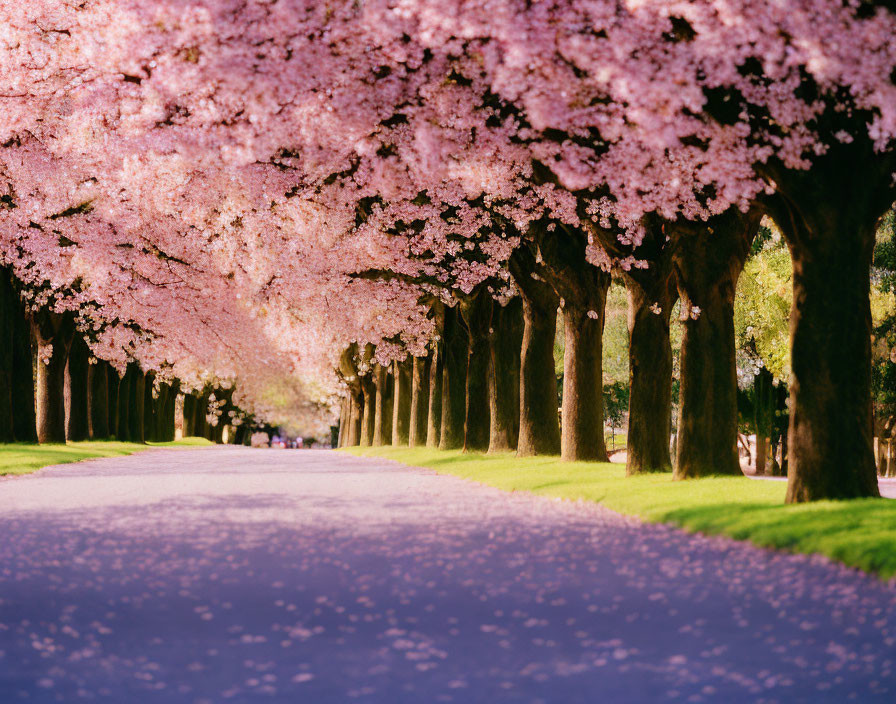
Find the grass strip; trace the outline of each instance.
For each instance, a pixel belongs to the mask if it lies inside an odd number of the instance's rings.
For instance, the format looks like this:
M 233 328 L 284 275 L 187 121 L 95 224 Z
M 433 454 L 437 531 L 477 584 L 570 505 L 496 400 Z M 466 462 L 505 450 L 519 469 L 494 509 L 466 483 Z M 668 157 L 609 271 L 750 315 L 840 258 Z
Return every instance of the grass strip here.
M 156 448 L 178 448 L 203 446 L 213 444 L 204 438 L 191 437 L 171 442 L 148 443 L 144 444 L 113 441 L 94 441 L 74 442 L 63 444 L 48 444 L 14 443 L 0 445 L 0 475 L 22 475 L 31 473 L 46 466 L 69 463 L 93 458 L 122 456 Z

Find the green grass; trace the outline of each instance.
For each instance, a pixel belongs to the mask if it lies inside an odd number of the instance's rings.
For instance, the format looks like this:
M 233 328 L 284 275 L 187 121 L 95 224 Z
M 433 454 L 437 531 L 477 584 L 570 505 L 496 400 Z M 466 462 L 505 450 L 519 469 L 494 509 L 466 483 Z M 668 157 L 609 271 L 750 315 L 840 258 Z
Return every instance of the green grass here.
M 111 457 L 127 455 L 155 448 L 169 448 L 202 446 L 211 444 L 207 439 L 191 437 L 173 442 L 151 443 L 143 444 L 113 441 L 91 441 L 62 444 L 46 444 L 42 445 L 21 443 L 17 443 L 0 445 L 0 475 L 24 475 L 50 465 L 69 463 L 99 457 Z
M 623 465 L 600 463 L 565 463 L 554 457 L 517 458 L 510 453 L 496 456 L 429 449 L 353 448 L 346 451 L 356 455 L 382 457 L 475 481 L 509 491 L 526 491 L 547 496 L 595 501 L 611 509 L 654 522 L 670 523 L 691 531 L 721 535 L 767 547 L 799 553 L 817 553 L 884 578 L 896 577 L 896 500 L 870 499 L 819 502 L 799 505 L 784 505 L 785 482 L 751 480 L 745 477 L 715 477 L 686 481 L 673 481 L 668 473 L 625 478 Z

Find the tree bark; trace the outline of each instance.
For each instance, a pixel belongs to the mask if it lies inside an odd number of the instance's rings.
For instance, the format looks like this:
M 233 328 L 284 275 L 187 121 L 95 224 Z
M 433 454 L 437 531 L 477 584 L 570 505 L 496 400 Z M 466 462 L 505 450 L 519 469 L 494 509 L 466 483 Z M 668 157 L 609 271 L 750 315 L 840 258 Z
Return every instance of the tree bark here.
M 523 329 L 523 311 L 521 298 L 517 296 L 503 306 L 496 303 L 493 308 L 492 325 L 489 334 L 489 385 L 490 435 L 488 452 L 492 453 L 516 450 L 519 436 L 520 410 L 520 366 Z
M 393 381 L 394 385 L 393 406 L 393 416 L 391 444 L 396 447 L 407 447 L 409 443 L 411 416 L 412 391 L 411 386 L 411 358 L 401 362 L 393 361 Z
M 559 454 L 561 442 L 558 415 L 557 383 L 555 374 L 554 345 L 559 297 L 537 272 L 534 256 L 526 247 L 518 247 L 509 260 L 510 270 L 520 292 L 523 305 L 524 328 L 521 349 L 520 426 L 517 452 L 519 456 L 530 456 L 543 454 Z
M 458 304 L 459 312 L 467 333 L 468 349 L 465 388 L 464 451 L 486 451 L 489 446 L 490 424 L 490 411 L 488 374 L 490 354 L 489 349 L 489 331 L 491 324 L 493 300 L 487 291 L 481 289 L 475 293 L 464 297 Z
M 561 458 L 568 461 L 585 460 L 608 461 L 604 437 L 604 420 L 602 366 L 602 339 L 605 320 L 606 297 L 611 281 L 610 275 L 588 262 L 586 257 L 587 237 L 583 231 L 567 228 L 549 230 L 543 229 L 536 233 L 546 279 L 559 297 L 564 323 L 565 350 L 561 420 Z
M 370 370 L 366 375 L 361 377 L 363 400 L 363 411 L 361 429 L 360 446 L 365 447 L 372 446 L 375 433 L 375 425 L 376 407 L 375 403 L 376 395 L 376 385 L 373 378 L 374 370 Z
M 131 392 L 134 382 L 134 375 L 132 369 L 132 365 L 129 364 L 124 373 L 120 378 L 120 382 L 118 386 L 118 400 L 117 405 L 118 409 L 117 432 L 116 438 L 121 441 L 126 442 L 131 439 L 131 435 L 130 412 L 131 404 L 130 400 Z
M 136 361 L 129 366 L 128 374 L 132 374 L 132 379 L 128 389 L 128 414 L 129 438 L 130 442 L 143 444 L 145 440 L 145 406 L 146 378 Z
M 107 362 L 98 359 L 95 364 L 90 364 L 88 368 L 88 432 L 90 440 L 104 439 L 110 437 L 109 422 L 109 384 L 108 380 L 110 367 Z
M 442 337 L 442 352 L 444 356 L 442 367 L 442 389 L 441 422 L 439 448 L 443 450 L 462 448 L 464 443 L 464 426 L 466 411 L 466 382 L 467 364 L 469 351 L 466 333 L 462 326 L 457 308 L 446 307 L 444 313 L 444 323 Z
M 895 198 L 892 180 L 896 159 L 892 153 L 876 154 L 869 142 L 858 138 L 853 144 L 832 146 L 807 172 L 789 171 L 770 163 L 771 176 L 777 185 L 777 195 L 769 199 L 770 208 L 788 243 L 793 264 L 793 304 L 790 317 L 791 363 L 788 488 L 787 503 L 879 496 L 874 466 L 871 408 L 871 355 L 870 270 L 877 222 Z
M 182 411 L 182 434 L 183 438 L 195 436 L 195 414 L 196 398 L 194 394 L 190 393 L 185 393 L 183 400 Z
M 119 413 L 118 409 L 119 391 L 121 380 L 116 369 L 110 365 L 107 368 L 108 411 L 109 433 L 109 437 L 118 438 L 118 421 Z
M 14 364 L 15 326 L 15 318 L 18 313 L 18 295 L 15 289 L 11 273 L 4 268 L 0 272 L 0 442 L 7 443 L 16 440 L 14 419 L 16 414 L 13 398 L 13 391 L 15 375 Z
M 14 438 L 20 442 L 37 442 L 34 354 L 31 325 L 23 305 L 19 299 L 12 322 L 13 334 L 13 343 L 12 356 L 13 372 L 11 392 L 12 396 Z
M 155 374 L 153 372 L 149 372 L 144 375 L 144 402 L 143 406 L 144 410 L 143 426 L 144 442 L 153 442 L 157 439 L 155 438 L 156 408 L 156 400 L 153 395 Z
M 409 447 L 420 447 L 425 446 L 427 437 L 427 425 L 429 410 L 429 380 L 430 356 L 413 358 L 412 379 L 411 385 L 412 389 L 410 416 Z
M 378 364 L 374 368 L 374 377 L 376 389 L 374 419 L 373 446 L 377 447 L 389 445 L 391 440 L 391 405 L 389 401 L 389 376 L 386 368 Z
M 350 401 L 349 425 L 346 446 L 353 447 L 360 444 L 363 409 L 363 396 L 360 383 L 359 381 L 350 391 L 349 401 Z
M 80 334 L 76 332 L 71 343 L 65 371 L 66 423 L 66 437 L 68 441 L 83 441 L 89 438 L 88 418 L 89 414 L 88 393 L 88 372 L 90 352 L 86 343 Z
M 670 337 L 670 322 L 672 309 L 678 296 L 671 273 L 671 260 L 667 257 L 665 261 L 658 260 L 650 263 L 654 268 L 638 278 L 626 277 L 626 285 L 628 294 L 629 366 L 630 387 L 626 474 L 630 476 L 647 472 L 667 472 L 672 470 L 670 451 L 672 408 L 671 404 L 673 359 Z
M 674 478 L 683 479 L 722 474 L 741 474 L 737 450 L 737 394 L 734 322 L 734 302 L 737 280 L 745 262 L 760 219 L 757 213 L 744 214 L 734 208 L 703 223 L 678 222 L 672 227 L 675 241 L 673 259 L 682 307 L 683 335 L 680 359 L 681 376 L 678 444 Z
M 429 368 L 429 410 L 427 420 L 426 447 L 435 448 L 440 447 L 442 407 L 442 386 L 444 374 L 444 355 L 442 351 L 444 346 L 443 336 L 444 328 L 444 306 L 440 302 L 434 307 L 436 328 L 439 338 L 432 343 L 432 350 Z
M 69 347 L 75 332 L 74 318 L 71 313 L 58 314 L 44 309 L 32 314 L 31 321 L 32 330 L 37 346 L 38 360 L 36 386 L 37 434 L 39 443 L 64 443 L 66 438 L 64 379 Z
M 338 423 L 337 447 L 342 448 L 346 446 L 348 435 L 348 428 L 350 421 L 350 401 L 348 396 L 344 396 L 340 404 L 340 411 Z
M 176 406 L 177 400 L 180 390 L 180 381 L 176 379 L 169 385 L 164 408 L 164 417 L 161 436 L 161 439 L 166 442 L 171 442 L 175 440 L 176 430 Z

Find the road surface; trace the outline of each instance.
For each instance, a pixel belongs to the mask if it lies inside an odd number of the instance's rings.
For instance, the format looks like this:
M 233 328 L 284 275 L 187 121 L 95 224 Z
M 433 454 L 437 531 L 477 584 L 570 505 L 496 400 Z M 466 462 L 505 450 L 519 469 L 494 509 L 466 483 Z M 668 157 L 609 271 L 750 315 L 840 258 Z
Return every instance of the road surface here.
M 647 525 L 594 506 L 499 491 L 424 470 L 324 451 L 290 451 L 219 447 L 152 452 L 53 468 L 0 484 L 0 702 L 97 702 L 170 704 L 238 702 L 427 704 L 441 701 L 467 704 L 608 702 L 896 702 L 896 588 L 820 558 L 776 554 L 724 539 L 692 536 L 664 526 Z

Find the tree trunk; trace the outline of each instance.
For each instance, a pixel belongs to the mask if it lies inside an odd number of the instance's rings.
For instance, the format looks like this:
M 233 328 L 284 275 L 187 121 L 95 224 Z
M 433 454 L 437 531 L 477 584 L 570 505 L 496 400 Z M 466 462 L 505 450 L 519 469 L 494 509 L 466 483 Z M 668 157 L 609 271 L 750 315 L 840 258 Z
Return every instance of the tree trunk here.
M 552 288 L 537 275 L 534 257 L 525 247 L 518 247 L 510 258 L 510 271 L 520 291 L 523 304 L 524 329 L 521 350 L 520 425 L 517 453 L 520 457 L 544 454 L 559 454 L 561 442 L 558 415 L 557 383 L 555 374 L 554 345 L 559 298 Z
M 145 404 L 146 380 L 145 375 L 140 369 L 136 362 L 131 364 L 127 374 L 132 374 L 132 379 L 128 389 L 128 432 L 130 441 L 141 444 L 145 442 Z
M 144 411 L 143 430 L 145 442 L 154 442 L 156 439 L 154 435 L 156 419 L 156 400 L 153 395 L 155 374 L 153 372 L 149 372 L 144 375 Z
M 854 203 L 842 203 L 845 212 L 829 212 L 830 221 L 818 216 L 816 222 L 794 221 L 788 237 L 794 270 L 793 301 L 790 320 L 792 373 L 789 442 L 790 460 L 787 503 L 880 495 L 874 469 L 871 424 L 871 356 L 870 267 L 874 236 L 873 223 L 851 222 L 850 211 L 861 209 Z
M 106 369 L 107 377 L 108 405 L 108 437 L 118 438 L 118 419 L 119 413 L 118 409 L 119 389 L 121 380 L 116 369 L 108 364 Z
M 587 238 L 583 232 L 566 228 L 562 230 L 540 230 L 537 236 L 547 280 L 560 298 L 564 325 L 565 348 L 561 421 L 561 458 L 568 461 L 585 460 L 608 461 L 604 437 L 604 411 L 602 369 L 602 343 L 607 293 L 611 280 L 610 275 L 588 262 L 586 255 Z
M 363 398 L 363 411 L 361 429 L 360 446 L 365 447 L 372 446 L 375 435 L 375 424 L 376 408 L 375 404 L 376 394 L 376 386 L 373 377 L 375 371 L 371 370 L 366 375 L 361 377 L 362 392 Z
M 734 208 L 703 223 L 676 223 L 673 227 L 676 241 L 673 259 L 682 307 L 683 333 L 680 360 L 681 373 L 679 431 L 675 478 L 683 479 L 722 474 L 736 475 L 741 473 L 737 449 L 737 394 L 734 323 L 734 302 L 737 280 L 746 260 L 760 217 L 755 214 L 744 215 Z
M 443 363 L 441 424 L 439 448 L 443 450 L 462 448 L 464 443 L 464 426 L 466 411 L 466 378 L 469 349 L 466 333 L 462 326 L 457 308 L 446 308 L 444 314 L 444 324 L 442 338 Z
M 196 398 L 194 394 L 190 393 L 185 393 L 183 400 L 182 411 L 182 434 L 183 438 L 192 437 L 196 435 L 195 428 Z
M 109 409 L 108 405 L 109 395 L 108 383 L 109 369 L 108 363 L 102 360 L 98 360 L 93 364 L 89 365 L 88 370 L 88 432 L 91 440 L 104 439 L 110 437 L 109 424 Z
M 414 357 L 412 363 L 411 399 L 409 441 L 409 447 L 423 447 L 426 442 L 428 413 L 429 409 L 429 369 L 430 357 Z
M 130 417 L 131 403 L 130 398 L 134 382 L 133 365 L 129 364 L 121 378 L 118 387 L 118 404 L 117 439 L 124 442 L 130 441 L 131 437 L 131 428 Z
M 490 423 L 489 384 L 488 380 L 489 358 L 489 331 L 491 324 L 493 301 L 487 291 L 481 290 L 474 294 L 464 297 L 458 305 L 460 315 L 467 332 L 468 351 L 465 390 L 464 451 L 486 451 L 489 446 Z
M 602 371 L 602 338 L 605 319 L 605 300 L 610 278 L 606 276 L 607 285 L 602 288 L 603 301 L 592 309 L 598 314 L 596 318 L 591 317 L 585 309 L 567 302 L 563 309 L 565 344 L 561 436 L 561 458 L 567 461 L 588 460 L 609 462 L 605 443 Z
M 894 152 L 876 153 L 868 140 L 859 138 L 850 144 L 836 144 L 805 173 L 781 169 L 774 163 L 767 165 L 778 192 L 768 204 L 788 243 L 793 264 L 793 303 L 790 316 L 791 362 L 788 489 L 787 503 L 879 496 L 872 445 L 870 269 L 878 220 L 895 199 L 892 174 L 896 167 Z
M 394 392 L 393 399 L 393 416 L 391 444 L 396 447 L 408 447 L 411 421 L 411 404 L 412 400 L 411 377 L 411 358 L 401 362 L 393 361 L 393 368 Z
M 390 444 L 391 438 L 391 410 L 389 400 L 389 376 L 385 367 L 378 364 L 374 367 L 374 376 L 376 388 L 375 403 L 375 412 L 373 439 L 373 446 L 378 447 Z
M 176 430 L 176 408 L 177 398 L 179 394 L 180 386 L 180 381 L 176 379 L 169 385 L 164 408 L 164 417 L 161 436 L 161 439 L 166 442 L 171 442 L 175 440 Z
M 65 378 L 66 413 L 66 437 L 68 441 L 83 441 L 88 439 L 89 433 L 88 372 L 90 352 L 86 343 L 80 334 L 76 332 L 71 343 L 66 367 Z
M 169 391 L 171 386 L 167 383 L 160 383 L 158 386 L 158 394 L 154 401 L 152 432 L 152 438 L 154 442 L 161 442 L 165 440 L 166 430 L 166 415 Z
M 629 368 L 630 387 L 626 474 L 630 476 L 642 473 L 671 471 L 670 441 L 672 424 L 672 379 L 673 361 L 670 337 L 670 317 L 677 295 L 668 262 L 650 262 L 656 267 L 650 278 L 643 276 L 636 280 L 627 276 L 626 285 L 628 294 Z
M 14 418 L 16 413 L 13 398 L 13 390 L 15 375 L 14 365 L 15 319 L 19 312 L 18 297 L 11 274 L 4 268 L 0 270 L 0 442 L 5 443 L 12 442 L 16 439 Z
M 44 310 L 33 313 L 30 321 L 37 346 L 38 357 L 36 387 L 37 433 L 39 443 L 65 443 L 66 436 L 64 379 L 69 347 L 75 332 L 74 318 L 71 313 L 60 314 Z
M 348 435 L 348 427 L 350 423 L 350 401 L 348 396 L 344 396 L 340 404 L 340 413 L 338 423 L 337 448 L 342 448 L 346 446 Z
M 346 442 L 346 446 L 353 447 L 360 444 L 363 409 L 363 395 L 361 390 L 360 381 L 350 390 L 350 395 L 349 399 L 350 403 L 350 419 L 348 436 Z
M 489 385 L 490 435 L 488 453 L 516 450 L 519 436 L 520 410 L 520 365 L 523 329 L 523 312 L 521 299 L 517 295 L 503 307 L 496 302 L 493 308 L 492 325 L 489 334 Z
M 17 307 L 17 313 L 13 318 L 13 353 L 12 357 L 13 373 L 11 390 L 15 439 L 20 442 L 37 442 L 35 383 L 34 354 L 31 325 L 25 313 L 24 305 L 19 301 Z
M 442 387 L 444 372 L 443 355 L 441 351 L 442 347 L 441 343 L 433 343 L 429 366 L 429 376 L 428 391 L 429 395 L 426 436 L 426 447 L 435 448 L 440 447 L 441 429 L 442 399 Z
M 193 425 L 194 435 L 197 437 L 208 438 L 207 408 L 207 392 L 196 392 L 196 400 L 193 406 Z

